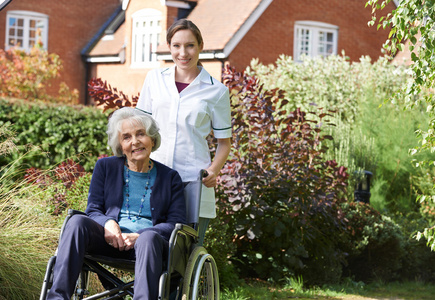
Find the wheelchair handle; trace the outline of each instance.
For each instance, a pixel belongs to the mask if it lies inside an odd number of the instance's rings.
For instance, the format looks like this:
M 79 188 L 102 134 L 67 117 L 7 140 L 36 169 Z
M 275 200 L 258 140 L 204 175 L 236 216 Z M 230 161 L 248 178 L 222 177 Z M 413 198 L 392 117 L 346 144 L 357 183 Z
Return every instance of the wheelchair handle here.
M 200 179 L 202 179 L 208 176 L 209 175 L 207 171 L 208 170 L 202 169 L 200 171 Z

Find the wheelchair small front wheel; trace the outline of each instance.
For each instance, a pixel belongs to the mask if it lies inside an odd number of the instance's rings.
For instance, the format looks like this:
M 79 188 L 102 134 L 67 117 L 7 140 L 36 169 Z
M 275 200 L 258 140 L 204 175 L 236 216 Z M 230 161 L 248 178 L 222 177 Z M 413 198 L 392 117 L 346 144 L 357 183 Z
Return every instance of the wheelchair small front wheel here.
M 84 299 L 84 296 L 89 294 L 88 290 L 89 280 L 89 271 L 85 270 L 82 270 L 79 275 L 74 292 L 72 296 L 71 300 L 80 300 Z
M 196 247 L 192 253 L 187 264 L 183 287 L 183 300 L 194 300 L 198 299 L 219 300 L 219 280 L 217 267 L 214 258 L 202 247 Z

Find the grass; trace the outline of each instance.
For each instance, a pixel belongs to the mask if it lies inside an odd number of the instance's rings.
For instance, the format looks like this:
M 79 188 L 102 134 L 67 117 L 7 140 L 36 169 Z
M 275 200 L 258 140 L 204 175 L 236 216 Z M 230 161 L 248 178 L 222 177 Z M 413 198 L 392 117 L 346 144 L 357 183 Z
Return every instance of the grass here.
M 310 288 L 304 289 L 301 284 L 301 280 L 291 280 L 283 286 L 275 286 L 266 282 L 256 280 L 247 282 L 246 284 L 232 291 L 224 290 L 221 294 L 221 300 L 255 300 L 259 299 L 264 300 L 293 299 L 298 299 L 302 300 L 306 299 L 351 300 L 387 299 L 392 300 L 425 300 L 434 299 L 435 289 L 435 285 L 423 283 L 418 281 L 412 282 L 390 283 L 374 282 L 367 285 L 361 282 L 355 282 L 348 280 L 341 284 L 337 285 L 327 286 L 320 288 Z
M 19 160 L 5 166 L 0 166 L 0 247 L 1 251 L 0 262 L 0 299 L 37 299 L 36 291 L 40 290 L 47 260 L 47 253 L 54 253 L 53 243 L 57 238 L 57 230 L 54 230 L 50 219 L 40 217 L 44 208 L 37 199 L 39 195 L 34 188 L 23 181 L 21 172 L 19 171 Z M 0 131 L 0 137 L 3 141 L 0 145 L 0 155 L 7 154 L 14 142 L 9 137 L 11 132 L 6 132 L 7 128 L 3 127 Z M 26 156 L 30 152 L 26 152 L 22 157 Z

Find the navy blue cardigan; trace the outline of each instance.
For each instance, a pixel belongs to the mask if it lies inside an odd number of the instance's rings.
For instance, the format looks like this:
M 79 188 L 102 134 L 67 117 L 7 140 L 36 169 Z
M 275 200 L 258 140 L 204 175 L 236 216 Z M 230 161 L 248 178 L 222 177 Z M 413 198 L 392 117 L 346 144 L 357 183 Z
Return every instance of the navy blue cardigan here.
M 98 160 L 95 166 L 89 190 L 86 214 L 92 219 L 104 227 L 105 224 L 109 219 L 118 220 L 118 216 L 123 203 L 124 170 L 125 158 L 112 156 Z M 140 233 L 146 230 L 152 230 L 157 232 L 168 241 L 176 223 L 186 223 L 186 207 L 183 190 L 184 190 L 181 178 L 176 171 L 158 162 L 153 161 L 157 172 L 156 179 L 152 191 L 150 199 L 150 203 L 153 227 L 142 229 L 136 233 Z

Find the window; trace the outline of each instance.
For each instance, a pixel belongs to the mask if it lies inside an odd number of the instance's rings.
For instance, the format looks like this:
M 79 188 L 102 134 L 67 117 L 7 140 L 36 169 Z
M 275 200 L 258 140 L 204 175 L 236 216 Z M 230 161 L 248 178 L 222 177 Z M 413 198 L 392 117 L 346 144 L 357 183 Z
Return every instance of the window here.
M 7 11 L 6 38 L 6 48 L 8 49 L 15 46 L 28 52 L 37 42 L 41 42 L 44 49 L 47 49 L 48 35 L 48 16 L 43 14 L 27 11 Z
M 297 21 L 295 24 L 294 51 L 294 57 L 295 61 L 301 61 L 301 56 L 306 55 L 312 57 L 321 56 L 325 57 L 333 54 L 337 54 L 338 26 L 319 22 L 307 21 Z
M 160 38 L 161 30 L 161 12 L 153 9 L 144 9 L 137 12 L 132 15 L 132 56 L 132 66 L 142 68 L 147 67 L 152 68 L 159 65 L 156 53 Z

